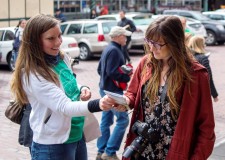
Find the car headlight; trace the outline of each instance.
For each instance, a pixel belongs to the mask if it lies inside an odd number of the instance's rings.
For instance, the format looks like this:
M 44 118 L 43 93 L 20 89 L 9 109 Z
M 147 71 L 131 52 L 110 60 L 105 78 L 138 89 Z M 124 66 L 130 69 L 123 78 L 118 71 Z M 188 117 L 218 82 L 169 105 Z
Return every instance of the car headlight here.
M 217 28 L 222 31 L 224 30 L 224 26 L 222 25 L 216 25 Z

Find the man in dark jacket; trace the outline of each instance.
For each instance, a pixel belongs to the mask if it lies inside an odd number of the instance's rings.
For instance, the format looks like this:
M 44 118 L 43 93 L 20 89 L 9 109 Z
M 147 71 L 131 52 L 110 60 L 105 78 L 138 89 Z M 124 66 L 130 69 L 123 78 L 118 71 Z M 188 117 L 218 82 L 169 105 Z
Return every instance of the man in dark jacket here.
M 130 36 L 132 33 L 124 29 L 123 27 L 116 26 L 111 29 L 109 35 L 113 41 L 104 49 L 98 67 L 98 73 L 100 76 L 100 81 L 99 85 L 100 89 L 100 94 L 102 97 L 105 95 L 104 90 L 105 90 L 119 94 L 123 95 L 123 89 L 119 88 L 114 82 L 114 80 L 121 82 L 129 82 L 130 78 L 128 74 L 119 72 L 118 68 L 125 64 L 123 54 L 121 48 L 122 46 L 126 45 L 126 36 Z M 119 112 L 114 109 L 110 109 L 112 110 L 102 112 L 102 117 L 100 127 L 102 135 L 97 141 L 98 153 L 96 160 L 103 160 L 107 159 L 115 160 L 119 160 L 116 154 L 120 147 L 124 134 L 129 123 L 129 120 L 127 112 Z M 110 134 L 110 127 L 113 123 L 115 115 L 117 118 L 116 125 L 111 135 Z
M 122 20 L 118 22 L 118 26 L 124 27 L 126 29 L 131 32 L 132 32 L 136 31 L 136 27 L 132 20 L 126 18 L 125 15 L 125 11 L 121 10 L 119 13 L 121 19 Z M 123 47 L 123 51 L 125 59 L 125 63 L 127 60 L 129 64 L 130 63 L 130 59 L 129 55 L 128 50 L 131 40 L 131 36 L 132 35 L 128 36 L 127 37 L 126 45 L 124 46 Z
M 65 22 L 66 21 L 66 17 L 64 15 L 61 11 L 61 9 L 56 9 L 55 19 L 56 17 L 59 21 L 60 19 L 60 22 Z

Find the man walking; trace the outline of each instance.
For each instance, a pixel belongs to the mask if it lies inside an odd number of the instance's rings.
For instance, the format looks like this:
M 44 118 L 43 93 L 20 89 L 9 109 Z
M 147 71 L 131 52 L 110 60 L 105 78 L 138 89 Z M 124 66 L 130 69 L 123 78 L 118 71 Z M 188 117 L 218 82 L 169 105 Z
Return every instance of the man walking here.
M 136 27 L 133 22 L 132 20 L 126 18 L 125 15 L 125 11 L 123 10 L 122 9 L 119 13 L 121 19 L 122 20 L 118 22 L 118 26 L 124 27 L 126 29 L 131 32 L 132 32 L 136 31 Z M 125 60 L 125 63 L 127 60 L 129 64 L 131 60 L 130 59 L 128 50 L 131 40 L 131 36 L 132 35 L 128 36 L 127 37 L 126 45 L 125 45 L 122 47 Z
M 119 26 L 114 26 L 111 30 L 109 34 L 112 40 L 110 44 L 105 48 L 102 54 L 98 67 L 98 73 L 100 76 L 100 81 L 99 85 L 100 89 L 100 94 L 102 97 L 105 95 L 104 90 L 105 90 L 119 94 L 123 94 L 123 89 L 117 86 L 114 81 L 127 83 L 130 79 L 129 75 L 124 73 L 120 73 L 118 68 L 125 64 L 123 54 L 121 48 L 122 46 L 126 45 L 126 36 L 130 36 L 132 33 Z M 129 120 L 127 112 L 118 112 L 113 109 L 102 113 L 102 117 L 100 127 L 102 135 L 97 141 L 98 152 L 96 160 L 119 160 L 115 152 L 119 150 L 125 132 L 129 122 Z M 110 134 L 110 127 L 113 123 L 115 115 L 117 119 L 115 127 L 111 135 Z

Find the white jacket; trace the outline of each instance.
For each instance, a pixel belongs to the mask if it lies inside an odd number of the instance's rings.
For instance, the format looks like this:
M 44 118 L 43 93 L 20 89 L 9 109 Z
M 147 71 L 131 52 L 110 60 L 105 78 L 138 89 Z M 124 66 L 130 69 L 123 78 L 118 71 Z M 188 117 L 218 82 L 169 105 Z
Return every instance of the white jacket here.
M 32 109 L 29 120 L 31 128 L 33 131 L 33 141 L 37 143 L 44 144 L 61 144 L 67 141 L 70 132 L 71 124 L 71 117 L 81 116 L 85 116 L 91 114 L 87 107 L 88 102 L 77 101 L 73 102 L 66 96 L 62 87 L 60 88 L 53 83 L 48 81 L 41 76 L 36 77 L 34 74 L 30 73 L 29 83 L 27 82 L 24 74 L 22 78 L 23 82 L 23 87 L 27 95 L 29 101 L 31 105 Z M 69 67 L 69 58 L 65 54 L 64 60 Z

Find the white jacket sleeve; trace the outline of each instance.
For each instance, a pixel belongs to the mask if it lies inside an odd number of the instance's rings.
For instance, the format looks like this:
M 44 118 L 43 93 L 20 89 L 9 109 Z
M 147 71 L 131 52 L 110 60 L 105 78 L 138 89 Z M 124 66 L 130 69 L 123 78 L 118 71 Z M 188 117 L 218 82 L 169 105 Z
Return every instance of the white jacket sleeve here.
M 65 115 L 73 117 L 76 116 L 85 116 L 89 114 L 91 114 L 90 113 L 87 106 L 89 102 L 78 101 L 72 102 L 66 95 L 62 89 L 55 85 L 55 84 L 48 81 L 39 75 L 38 78 L 33 74 L 30 74 L 30 78 L 29 83 L 24 83 L 24 88 L 27 93 L 28 99 L 33 97 L 36 101 L 37 105 L 39 105 L 42 107 L 46 107 L 50 109 L 54 112 L 59 112 Z

